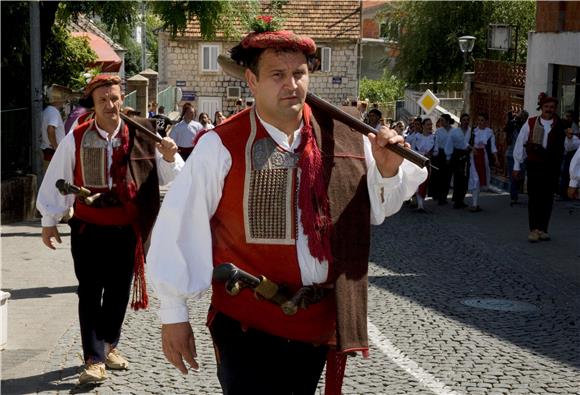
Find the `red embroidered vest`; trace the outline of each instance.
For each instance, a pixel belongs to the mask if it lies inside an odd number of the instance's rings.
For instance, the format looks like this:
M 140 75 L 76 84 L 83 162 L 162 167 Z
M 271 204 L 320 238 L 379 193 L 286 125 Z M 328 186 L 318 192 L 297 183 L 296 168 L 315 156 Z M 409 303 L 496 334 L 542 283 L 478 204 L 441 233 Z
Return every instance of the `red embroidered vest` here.
M 75 203 L 75 216 L 84 221 L 99 225 L 136 225 L 140 228 L 142 239 L 146 242 L 159 208 L 159 193 L 157 173 L 155 158 L 155 144 L 140 135 L 123 123 L 121 127 L 129 133 L 129 163 L 126 180 L 135 182 L 137 190 L 137 195 L 134 201 L 128 204 L 121 204 L 110 207 L 95 207 L 87 205 L 77 199 Z M 82 124 L 74 130 L 75 150 L 74 184 L 78 186 L 84 186 L 93 193 L 107 193 L 114 192 L 114 186 L 111 191 L 108 186 L 109 172 L 107 161 L 107 141 L 98 133 L 93 120 Z M 114 142 L 113 150 L 117 149 Z
M 561 121 L 558 117 L 554 117 L 552 127 L 548 135 L 546 149 L 540 144 L 534 144 L 533 138 L 536 126 L 543 128 L 543 126 L 537 125 L 538 116 L 528 118 L 529 135 L 526 144 L 527 162 L 555 162 L 560 163 L 563 155 L 565 136 L 565 130 Z
M 297 189 L 297 155 L 286 151 L 277 145 L 262 126 L 252 110 L 245 110 L 215 129 L 232 157 L 232 166 L 224 182 L 223 195 L 211 221 L 214 264 L 230 262 L 254 275 L 262 275 L 294 292 L 302 286 L 296 248 L 297 215 L 296 211 Z M 344 282 L 345 273 L 344 266 L 349 266 L 357 272 L 345 282 L 356 282 L 364 292 L 364 296 L 356 292 L 345 298 L 357 299 L 343 307 L 350 310 L 347 327 L 356 326 L 353 334 L 345 335 L 345 347 L 366 348 L 366 274 L 368 255 L 370 208 L 366 183 L 366 169 L 361 135 L 354 134 L 347 129 L 339 130 L 339 138 L 333 139 L 332 121 L 326 127 L 329 131 L 325 139 L 320 133 L 320 127 L 313 117 L 311 119 L 323 157 L 325 176 L 335 231 L 332 235 L 334 266 L 329 269 L 328 283 L 337 284 L 338 276 Z M 346 297 L 337 292 L 291 316 L 285 316 L 280 307 L 268 301 L 258 300 L 250 290 L 245 289 L 234 297 L 226 293 L 223 283 L 213 283 L 212 304 L 216 309 L 250 327 L 284 338 L 322 344 L 333 344 L 343 339 L 335 332 L 341 327 L 339 317 L 347 318 L 337 309 L 336 298 Z M 342 134 L 348 135 L 354 144 L 341 146 Z M 352 203 L 359 205 L 353 210 Z M 364 320 L 364 328 L 359 328 Z

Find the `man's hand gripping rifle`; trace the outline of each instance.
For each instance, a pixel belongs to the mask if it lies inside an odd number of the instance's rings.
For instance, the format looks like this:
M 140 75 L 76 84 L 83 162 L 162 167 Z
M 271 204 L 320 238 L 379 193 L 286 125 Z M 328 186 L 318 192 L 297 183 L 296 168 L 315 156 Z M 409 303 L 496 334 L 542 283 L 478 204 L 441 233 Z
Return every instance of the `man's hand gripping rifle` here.
M 310 305 L 319 302 L 322 298 L 326 296 L 331 289 L 311 286 L 307 286 L 300 288 L 292 297 L 285 288 L 269 280 L 264 276 L 257 277 L 250 274 L 230 263 L 222 263 L 214 268 L 213 273 L 213 280 L 219 282 L 224 282 L 226 291 L 229 295 L 236 296 L 244 288 L 250 288 L 257 296 L 280 306 L 285 315 L 295 315 L 299 307 L 306 308 Z

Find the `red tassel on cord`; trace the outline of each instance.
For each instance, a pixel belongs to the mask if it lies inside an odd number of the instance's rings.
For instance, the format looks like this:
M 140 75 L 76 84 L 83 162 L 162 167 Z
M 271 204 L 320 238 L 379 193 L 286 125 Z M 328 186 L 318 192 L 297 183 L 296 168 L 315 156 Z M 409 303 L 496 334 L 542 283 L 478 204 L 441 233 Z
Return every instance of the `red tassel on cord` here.
M 308 237 L 308 245 L 311 255 L 321 261 L 326 260 L 330 263 L 332 262 L 330 235 L 332 225 L 329 202 L 323 175 L 323 170 L 321 154 L 316 142 L 310 122 L 310 107 L 304 106 L 304 126 L 301 131 L 301 142 L 298 150 L 301 154 L 298 164 L 301 171 L 298 204 L 302 211 L 301 220 L 305 233 Z
M 341 395 L 343 380 L 346 366 L 347 354 L 339 352 L 335 349 L 330 349 L 327 355 L 325 386 L 325 395 Z
M 148 307 L 148 299 L 145 276 L 144 253 L 142 240 L 140 232 L 137 226 L 134 226 L 134 230 L 136 235 L 136 241 L 134 265 L 134 277 L 132 298 L 131 302 L 131 306 L 134 310 L 145 309 Z

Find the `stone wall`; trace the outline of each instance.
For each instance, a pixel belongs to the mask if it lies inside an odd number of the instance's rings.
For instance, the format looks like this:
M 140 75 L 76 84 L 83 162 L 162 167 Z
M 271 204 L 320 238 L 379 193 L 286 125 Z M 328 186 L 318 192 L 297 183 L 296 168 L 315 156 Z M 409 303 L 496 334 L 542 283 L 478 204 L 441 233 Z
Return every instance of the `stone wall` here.
M 201 44 L 216 44 L 220 46 L 219 53 L 224 55 L 235 43 L 229 42 L 204 42 L 182 39 L 170 40 L 168 33 L 159 33 L 159 90 L 164 89 L 168 86 L 176 86 L 176 81 L 185 81 L 185 85 L 180 88 L 185 92 L 195 92 L 196 97 L 222 97 L 222 110 L 228 113 L 235 109 L 235 99 L 227 99 L 226 92 L 228 86 L 240 86 L 243 99 L 252 95 L 245 82 L 240 81 L 226 75 L 222 72 L 201 72 L 200 59 Z M 335 104 L 339 104 L 347 98 L 353 98 L 357 96 L 357 72 L 358 68 L 356 43 L 337 43 L 327 44 L 321 43 L 322 46 L 332 47 L 331 72 L 327 73 L 316 72 L 311 77 L 310 91 Z
M 36 213 L 35 202 L 36 204 L 37 180 L 36 175 L 30 174 L 7 179 L 2 181 L 1 186 L 1 221 L 3 224 L 27 220 L 34 218 Z

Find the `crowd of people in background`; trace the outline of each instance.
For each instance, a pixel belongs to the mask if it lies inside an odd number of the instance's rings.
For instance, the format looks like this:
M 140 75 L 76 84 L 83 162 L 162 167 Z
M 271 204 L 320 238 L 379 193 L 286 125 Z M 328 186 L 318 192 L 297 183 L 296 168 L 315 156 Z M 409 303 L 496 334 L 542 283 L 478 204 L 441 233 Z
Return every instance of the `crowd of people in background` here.
M 364 122 L 376 129 L 384 125 L 394 129 L 403 136 L 412 149 L 429 158 L 432 166 L 427 181 L 420 185 L 413 199 L 407 203 L 419 213 L 426 213 L 425 200 L 429 197 L 439 206 L 447 205 L 450 190 L 452 189 L 451 200 L 453 209 L 465 209 L 473 213 L 481 212 L 480 193 L 490 189 L 492 168 L 501 166 L 495 134 L 489 125 L 489 117 L 487 113 L 462 114 L 457 125 L 453 117 L 448 114 L 442 114 L 433 125 L 433 119 L 427 116 L 410 118 L 406 126 L 404 122 L 384 118 L 378 107 L 363 101 L 356 104 Z M 509 113 L 507 122 L 504 128 L 505 138 L 505 160 L 509 185 L 509 205 L 513 206 L 520 203 L 519 194 L 527 185 L 530 229 L 528 240 L 532 242 L 551 239 L 547 231 L 554 196 L 566 200 L 577 197 L 576 188 L 579 170 L 580 159 L 573 160 L 579 157 L 580 137 L 577 114 L 572 111 L 566 111 L 562 120 L 556 116 L 557 100 L 542 93 L 537 104 L 540 115 L 531 117 L 525 109 L 516 114 Z M 530 131 L 540 127 L 535 125 L 543 125 L 545 131 L 530 137 Z M 465 200 L 469 191 L 470 201 Z
M 490 188 L 492 166 L 499 167 L 500 160 L 494 131 L 490 128 L 488 114 L 480 113 L 476 115 L 462 114 L 457 125 L 451 114 L 442 114 L 433 125 L 433 118 L 425 116 L 408 119 L 408 125 L 403 121 L 384 117 L 377 104 L 371 104 L 367 101 L 347 101 L 343 105 L 356 106 L 363 121 L 376 130 L 383 126 L 387 126 L 403 136 L 412 149 L 429 158 L 432 166 L 427 180 L 419 186 L 414 197 L 408 204 L 418 212 L 426 213 L 425 202 L 429 197 L 439 206 L 447 205 L 450 191 L 452 207 L 456 209 L 466 209 L 474 213 L 481 212 L 480 193 Z M 557 100 L 545 95 L 539 99 L 540 123 L 545 127 L 545 133 L 533 133 L 535 140 L 529 140 L 530 128 L 536 128 L 536 118 L 523 109 L 517 114 L 510 113 L 503 131 L 505 135 L 505 160 L 509 186 L 509 206 L 520 204 L 519 195 L 526 184 L 531 200 L 529 241 L 548 240 L 547 227 L 554 193 L 563 201 L 577 195 L 569 190 L 575 181 L 569 174 L 579 161 L 573 159 L 580 146 L 580 134 L 577 114 L 568 110 L 562 119 L 556 117 Z M 179 117 L 166 115 L 164 107 L 151 102 L 146 116 L 154 121 L 157 133 L 163 137 L 170 136 L 176 143 L 180 154 L 185 161 L 193 149 L 197 136 L 204 130 L 211 130 L 232 116 L 254 104 L 254 98 L 236 100 L 234 109 L 226 116 L 222 110 L 215 111 L 212 119 L 208 113 L 203 112 L 196 116 L 196 108 L 190 103 L 183 103 Z M 93 114 L 81 105 L 74 107 L 65 123 L 59 114 L 67 100 L 56 87 L 47 92 L 48 105 L 43 112 L 42 139 L 41 148 L 46 169 L 59 142 L 79 124 L 91 119 Z M 551 170 L 552 175 L 540 174 L 534 162 L 536 155 L 529 148 L 535 146 L 544 156 L 549 143 L 558 145 L 550 155 L 550 166 L 558 168 Z M 130 116 L 141 116 L 140 112 L 125 106 L 123 112 Z M 558 129 L 550 141 L 547 136 L 553 128 Z M 537 190 L 542 191 L 538 207 Z M 563 142 L 554 142 L 557 134 Z M 537 211 L 542 213 L 538 224 Z M 469 191 L 471 200 L 465 200 Z M 553 125 L 552 118 L 558 120 Z

